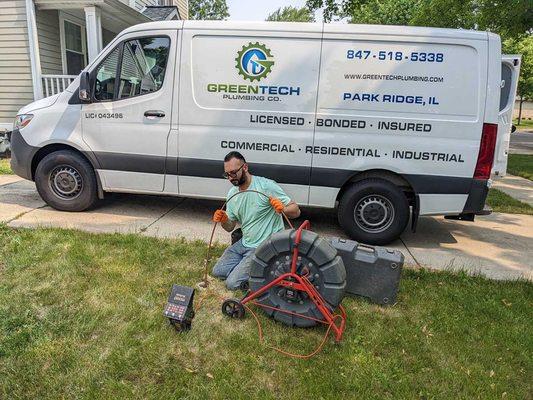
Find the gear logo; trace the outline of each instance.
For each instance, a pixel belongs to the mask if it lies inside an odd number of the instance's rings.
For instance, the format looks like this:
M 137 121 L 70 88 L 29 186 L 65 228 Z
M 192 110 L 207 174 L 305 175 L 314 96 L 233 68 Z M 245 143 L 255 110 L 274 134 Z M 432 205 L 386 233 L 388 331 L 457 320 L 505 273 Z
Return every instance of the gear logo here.
M 254 43 L 250 42 L 239 51 L 235 60 L 238 73 L 252 82 L 255 80 L 259 81 L 270 73 L 274 62 L 271 52 L 265 45 L 258 42 Z

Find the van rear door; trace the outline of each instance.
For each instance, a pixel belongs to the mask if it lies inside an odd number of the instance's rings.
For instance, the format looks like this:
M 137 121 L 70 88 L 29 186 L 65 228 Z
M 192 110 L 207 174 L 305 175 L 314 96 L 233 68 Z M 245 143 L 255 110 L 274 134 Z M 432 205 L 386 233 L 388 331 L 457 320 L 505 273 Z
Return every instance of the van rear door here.
M 506 175 L 507 163 L 513 112 L 521 61 L 521 55 L 502 55 L 501 84 L 500 101 L 498 121 L 498 135 L 492 173 L 495 176 L 502 177 Z

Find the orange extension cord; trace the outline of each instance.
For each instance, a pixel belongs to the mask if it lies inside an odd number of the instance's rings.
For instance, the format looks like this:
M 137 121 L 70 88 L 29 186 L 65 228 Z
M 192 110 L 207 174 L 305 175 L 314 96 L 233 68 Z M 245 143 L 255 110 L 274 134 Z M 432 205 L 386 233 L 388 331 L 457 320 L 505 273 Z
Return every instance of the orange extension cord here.
M 330 333 L 333 325 L 336 319 L 342 318 L 342 314 L 333 314 L 333 320 L 329 325 L 322 340 L 315 350 L 308 354 L 303 355 L 291 353 L 276 347 L 264 344 L 266 347 L 287 356 L 299 359 L 308 359 L 319 353 L 325 344 Z M 218 223 L 214 222 L 213 227 L 207 249 L 206 256 L 204 263 L 204 275 L 202 283 L 204 288 L 208 289 L 208 266 L 210 259 L 210 255 L 216 227 Z M 258 334 L 260 343 L 263 343 L 264 337 L 262 326 L 258 317 L 254 311 L 244 303 L 243 305 L 253 316 L 257 324 Z M 234 197 L 241 194 L 249 192 L 260 194 L 268 198 L 271 198 L 264 193 L 254 190 L 247 189 L 249 190 L 239 191 L 233 195 L 224 202 L 221 208 L 224 209 L 229 201 Z M 202 297 L 199 301 L 195 311 L 198 311 L 201 307 L 203 302 L 210 294 L 206 294 L 206 296 Z M 295 229 L 287 216 L 282 212 L 283 217 L 291 229 Z M 341 304 L 338 307 L 345 316 L 345 311 Z M 320 324 L 325 322 L 317 319 L 316 319 Z M 226 299 L 219 296 L 222 301 Z M 291 314 L 298 314 L 287 312 Z M 254 301 L 252 304 L 256 304 Z

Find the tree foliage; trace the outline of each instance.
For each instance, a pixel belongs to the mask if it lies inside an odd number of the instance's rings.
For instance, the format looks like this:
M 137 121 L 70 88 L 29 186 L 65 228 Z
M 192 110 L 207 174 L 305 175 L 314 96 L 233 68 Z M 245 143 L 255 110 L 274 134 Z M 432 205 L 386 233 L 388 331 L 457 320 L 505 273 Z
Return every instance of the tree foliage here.
M 519 38 L 509 39 L 503 42 L 503 52 L 510 54 L 522 54 L 522 60 L 518 85 L 517 93 L 521 98 L 521 100 L 533 100 L 533 35 L 527 35 Z
M 305 7 L 299 8 L 289 6 L 287 7 L 279 8 L 268 16 L 266 20 L 269 21 L 274 21 L 297 22 L 314 22 L 315 20 L 313 13 L 309 9 Z
M 503 38 L 514 38 L 527 33 L 531 33 L 533 25 L 533 2 L 529 0 L 307 0 L 306 6 L 312 11 L 323 7 L 323 17 L 326 22 L 346 18 L 351 23 L 368 23 L 402 25 L 410 25 L 487 30 L 500 34 Z
M 199 20 L 226 20 L 229 16 L 228 7 L 225 0 L 189 0 L 189 15 L 190 19 Z

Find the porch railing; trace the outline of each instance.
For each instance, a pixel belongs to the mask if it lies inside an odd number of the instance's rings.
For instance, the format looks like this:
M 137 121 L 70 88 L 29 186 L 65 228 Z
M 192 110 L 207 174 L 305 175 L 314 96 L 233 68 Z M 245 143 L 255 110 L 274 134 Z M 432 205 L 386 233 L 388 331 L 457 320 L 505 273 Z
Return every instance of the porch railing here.
M 78 75 L 42 75 L 43 96 L 46 97 L 59 93 L 65 90 L 68 86 Z

